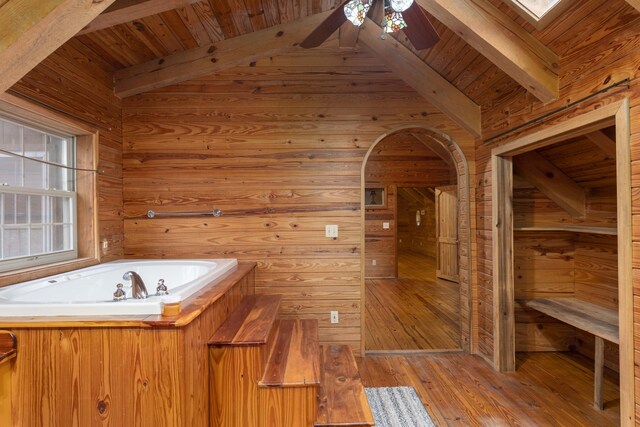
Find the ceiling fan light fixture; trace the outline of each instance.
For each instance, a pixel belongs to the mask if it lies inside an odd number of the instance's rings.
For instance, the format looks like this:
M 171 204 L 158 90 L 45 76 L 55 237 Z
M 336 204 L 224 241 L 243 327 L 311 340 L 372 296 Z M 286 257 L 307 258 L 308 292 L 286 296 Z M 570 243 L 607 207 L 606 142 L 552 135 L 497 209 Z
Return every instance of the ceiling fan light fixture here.
M 393 33 L 401 30 L 402 29 L 408 27 L 401 13 L 390 9 L 385 10 L 385 20 L 384 33 Z
M 393 10 L 397 12 L 403 12 L 406 10 L 413 4 L 414 0 L 390 0 L 390 5 Z
M 347 19 L 353 24 L 357 26 L 361 26 L 364 22 L 367 14 L 371 6 L 372 0 L 352 0 L 344 6 L 344 12 Z

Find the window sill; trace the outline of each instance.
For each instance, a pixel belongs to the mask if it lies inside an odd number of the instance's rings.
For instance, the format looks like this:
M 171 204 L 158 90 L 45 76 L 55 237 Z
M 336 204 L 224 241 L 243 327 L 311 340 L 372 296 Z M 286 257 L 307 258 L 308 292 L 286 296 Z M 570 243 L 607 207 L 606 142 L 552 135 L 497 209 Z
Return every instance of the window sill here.
M 77 258 L 77 259 L 27 268 L 0 273 L 0 287 L 37 279 L 57 274 L 63 273 L 98 264 L 99 260 L 96 258 Z

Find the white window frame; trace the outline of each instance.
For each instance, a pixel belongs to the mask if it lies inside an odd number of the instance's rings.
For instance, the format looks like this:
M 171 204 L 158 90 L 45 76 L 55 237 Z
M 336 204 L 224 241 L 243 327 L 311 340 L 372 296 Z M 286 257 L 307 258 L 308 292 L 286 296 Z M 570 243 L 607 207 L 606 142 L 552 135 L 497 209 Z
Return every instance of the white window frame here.
M 0 259 L 0 272 L 2 272 L 47 264 L 72 260 L 78 258 L 78 243 L 77 238 L 78 234 L 77 195 L 76 191 L 53 190 L 37 189 L 26 187 L 0 186 L 0 193 L 7 194 L 35 195 L 46 196 L 62 196 L 71 198 L 71 241 L 72 249 L 25 256 L 6 259 Z M 0 227 L 3 231 L 8 228 L 18 228 L 31 227 L 33 224 L 29 222 L 24 224 L 12 224 L 8 226 L 4 224 Z M 4 206 L 0 205 L 0 215 L 3 207 Z
M 539 16 L 531 11 L 522 0 L 504 0 L 504 2 L 517 12 L 520 15 L 532 24 L 537 30 L 541 30 L 548 26 L 553 21 L 561 15 L 573 2 L 569 0 L 561 0 L 554 6 L 541 16 Z
M 76 225 L 76 233 L 74 239 L 76 253 L 74 258 L 69 252 L 66 260 L 59 261 L 52 257 L 40 263 L 42 256 L 36 256 L 40 260 L 33 260 L 34 256 L 27 257 L 30 261 L 23 268 L 17 267 L 8 271 L 0 270 L 0 287 L 83 268 L 100 263 L 105 251 L 100 249 L 99 243 L 100 239 L 98 214 L 99 210 L 98 189 L 98 159 L 99 131 L 96 126 L 65 114 L 54 108 L 37 104 L 17 96 L 6 93 L 0 93 L 0 115 L 6 119 L 57 136 L 66 137 L 75 136 L 74 160 L 76 169 L 75 174 L 75 183 L 74 216 L 73 220 Z

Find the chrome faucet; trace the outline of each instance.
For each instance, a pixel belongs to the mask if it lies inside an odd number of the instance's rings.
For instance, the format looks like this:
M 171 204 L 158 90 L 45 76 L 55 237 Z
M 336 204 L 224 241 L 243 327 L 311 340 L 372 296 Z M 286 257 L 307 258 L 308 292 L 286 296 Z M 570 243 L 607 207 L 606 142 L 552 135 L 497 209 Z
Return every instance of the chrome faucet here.
M 130 280 L 132 287 L 132 294 L 133 298 L 138 299 L 145 299 L 148 297 L 148 293 L 146 287 L 142 278 L 136 272 L 132 271 L 127 271 L 123 276 L 123 280 Z

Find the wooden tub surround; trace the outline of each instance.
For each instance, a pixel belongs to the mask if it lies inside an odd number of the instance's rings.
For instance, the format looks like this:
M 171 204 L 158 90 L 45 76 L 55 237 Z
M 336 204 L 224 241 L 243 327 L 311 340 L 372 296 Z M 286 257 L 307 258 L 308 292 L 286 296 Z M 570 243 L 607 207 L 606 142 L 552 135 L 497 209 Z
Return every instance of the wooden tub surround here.
M 10 331 L 4 330 L 0 330 L 0 420 L 6 420 L 10 419 L 11 413 L 11 376 L 12 360 L 17 356 L 17 340 L 14 334 Z
M 15 357 L 8 363 L 0 361 L 0 417 L 2 426 L 197 426 L 209 426 L 209 359 L 207 341 L 245 297 L 253 295 L 255 283 L 255 262 L 240 262 L 238 266 L 217 280 L 215 286 L 209 286 L 183 302 L 181 312 L 175 316 L 112 316 L 100 318 L 75 318 L 71 321 L 64 321 L 59 318 L 0 318 L 0 328 L 14 335 L 18 345 Z M 0 354 L 6 354 L 5 336 L 0 331 Z M 6 387 L 10 387 L 10 394 L 3 393 Z
M 329 345 L 323 349 L 319 344 L 317 319 L 276 319 L 282 297 L 275 295 L 247 296 L 210 340 L 211 417 L 213 427 L 245 427 L 250 426 L 273 427 L 334 426 L 373 426 L 373 420 L 350 346 Z

